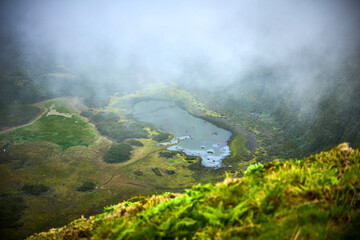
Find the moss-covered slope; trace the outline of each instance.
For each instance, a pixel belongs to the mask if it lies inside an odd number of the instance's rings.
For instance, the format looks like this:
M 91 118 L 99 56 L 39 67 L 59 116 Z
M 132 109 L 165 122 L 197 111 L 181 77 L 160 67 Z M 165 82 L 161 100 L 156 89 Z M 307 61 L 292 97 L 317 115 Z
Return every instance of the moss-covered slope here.
M 197 239 L 360 239 L 360 157 L 359 150 L 353 150 L 346 144 L 342 144 L 329 152 L 323 152 L 301 160 L 293 160 L 281 162 L 275 161 L 263 165 L 259 164 L 250 166 L 242 178 L 228 178 L 216 185 L 197 185 L 183 194 L 177 194 L 167 193 L 160 196 L 144 197 L 136 197 L 117 205 L 106 207 L 103 214 L 93 216 L 88 219 L 82 218 L 77 220 L 62 228 L 52 229 L 48 232 L 33 235 L 29 239 L 75 239 L 79 238 L 100 239 L 158 239 L 162 238 Z

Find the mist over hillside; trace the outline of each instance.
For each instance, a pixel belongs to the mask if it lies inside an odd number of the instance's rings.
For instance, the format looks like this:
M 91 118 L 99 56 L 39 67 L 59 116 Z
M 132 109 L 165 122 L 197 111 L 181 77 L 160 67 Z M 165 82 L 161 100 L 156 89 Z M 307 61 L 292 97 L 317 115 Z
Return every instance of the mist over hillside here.
M 304 128 L 317 125 L 316 121 L 324 110 L 324 105 L 331 107 L 325 111 L 341 111 L 341 119 L 333 119 L 346 125 L 351 124 L 352 112 L 357 116 L 359 108 L 353 99 L 358 97 L 360 53 L 358 24 L 360 18 L 358 1 L 288 1 L 278 0 L 269 2 L 263 1 L 230 1 L 223 3 L 212 1 L 175 1 L 170 3 L 165 1 L 141 2 L 108 1 L 102 4 L 97 1 L 58 2 L 54 1 L 3 1 L 1 19 L 1 67 L 3 98 L 1 103 L 32 102 L 56 96 L 83 96 L 93 106 L 105 105 L 114 92 L 125 94 L 155 82 L 176 83 L 195 92 L 207 92 L 219 98 L 223 96 L 241 101 L 240 105 L 252 106 L 250 112 L 272 114 L 282 124 L 285 120 L 274 109 L 279 102 L 284 103 L 279 108 L 286 108 L 288 112 L 282 113 L 294 117 L 290 125 L 299 125 L 298 121 L 304 122 Z M 28 88 L 33 93 L 13 91 L 9 86 L 18 75 L 32 80 Z M 340 139 L 358 144 L 359 137 L 350 132 L 346 137 L 338 136 L 330 144 L 337 144 Z M 342 127 L 342 135 L 349 131 Z
M 271 112 L 274 104 L 266 107 L 266 103 L 286 102 L 301 120 L 313 120 L 328 100 L 334 101 L 348 112 L 355 112 L 353 98 L 358 95 L 360 52 L 358 24 L 360 20 L 358 1 L 288 1 L 278 0 L 269 2 L 263 1 L 230 1 L 223 3 L 212 1 L 175 1 L 170 3 L 165 1 L 141 2 L 108 1 L 102 4 L 97 1 L 58 2 L 54 1 L 2 1 L 1 19 L 1 74 L 3 78 L 17 72 L 34 81 L 32 93 L 9 94 L 7 80 L 3 80 L 3 95 L 12 95 L 2 99 L 2 103 L 12 102 L 17 98 L 32 102 L 49 97 L 66 95 L 81 96 L 92 100 L 93 105 L 104 105 L 113 93 L 128 93 L 154 82 L 177 83 L 184 87 L 198 92 L 203 91 L 227 96 L 234 99 L 242 98 L 247 105 L 256 103 L 251 112 Z M 257 94 L 267 97 L 266 102 L 252 96 Z
M 277 0 L 272 2 L 260 1 L 230 1 L 223 3 L 212 1 L 174 1 L 170 3 L 165 1 L 141 2 L 108 1 L 102 4 L 97 1 L 58 2 L 54 1 L 2 1 L 2 37 L 7 45 L 15 44 L 19 57 L 23 63 L 36 69 L 25 69 L 35 73 L 38 62 L 49 65 L 63 65 L 70 70 L 83 74 L 99 83 L 107 81 L 120 84 L 133 81 L 144 83 L 155 81 L 178 81 L 207 88 L 239 81 L 247 81 L 248 75 L 261 71 L 265 68 L 283 72 L 281 76 L 277 76 L 282 88 L 294 88 L 297 95 L 304 95 L 324 72 L 336 73 L 358 48 L 359 32 L 358 34 L 359 9 L 356 1 L 289 1 Z
M 356 0 L 313 0 L 293 1 L 289 0 L 171 1 L 104 1 L 2 0 L 0 4 L 0 151 L 0 214 L 6 216 L 2 230 L 13 232 L 16 239 L 75 219 L 78 214 L 99 212 L 104 206 L 122 201 L 134 196 L 169 190 L 179 192 L 197 183 L 217 182 L 223 179 L 227 170 L 242 175 L 250 164 L 267 162 L 277 159 L 303 158 L 346 142 L 353 148 L 360 148 L 360 2 Z M 166 147 L 158 144 L 174 136 L 151 124 L 137 120 L 134 114 L 134 104 L 148 100 L 173 102 L 168 106 L 178 108 L 175 114 L 186 112 L 199 120 L 198 125 L 211 123 L 230 132 L 231 138 L 223 142 L 228 147 L 227 158 L 219 160 L 219 169 L 210 169 L 202 166 L 200 157 L 188 156 L 183 152 L 169 152 Z M 207 156 L 214 153 L 213 149 L 203 149 Z M 52 213 L 60 211 L 65 216 L 57 217 Z M 218 131 L 212 131 L 211 136 L 220 135 Z M 51 209 L 43 212 L 41 205 Z

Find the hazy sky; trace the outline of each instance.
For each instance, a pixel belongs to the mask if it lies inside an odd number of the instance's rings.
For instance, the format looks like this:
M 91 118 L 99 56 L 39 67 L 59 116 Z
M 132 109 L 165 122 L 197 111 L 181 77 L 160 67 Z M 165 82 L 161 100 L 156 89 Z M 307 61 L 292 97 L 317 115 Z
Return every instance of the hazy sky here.
M 28 56 L 50 54 L 57 63 L 82 72 L 92 73 L 97 76 L 111 74 L 123 82 L 125 77 L 132 81 L 169 81 L 178 80 L 208 85 L 214 85 L 236 81 L 246 76 L 249 71 L 256 71 L 264 66 L 282 66 L 289 70 L 289 78 L 285 85 L 295 82 L 313 82 L 320 71 L 331 71 L 358 46 L 359 10 L 357 1 L 337 0 L 275 0 L 195 1 L 88 1 L 17 0 L 4 2 L 2 9 L 3 35 L 11 33 L 20 44 L 21 53 Z M 302 91 L 300 85 L 298 91 Z

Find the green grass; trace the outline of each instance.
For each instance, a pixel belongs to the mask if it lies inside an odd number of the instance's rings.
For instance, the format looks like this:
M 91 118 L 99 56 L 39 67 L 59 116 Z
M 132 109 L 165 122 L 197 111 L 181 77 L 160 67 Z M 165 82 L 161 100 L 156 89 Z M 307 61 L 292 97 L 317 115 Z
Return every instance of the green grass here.
M 227 178 L 221 183 L 215 184 L 197 185 L 183 194 L 166 193 L 162 195 L 145 198 L 141 198 L 138 202 L 130 201 L 107 207 L 104 213 L 87 219 L 83 218 L 74 221 L 63 228 L 53 229 L 48 232 L 34 235 L 29 239 L 78 239 L 82 238 L 107 239 L 225 239 L 359 239 L 358 222 L 360 218 L 360 155 L 359 150 L 351 150 L 345 143 L 330 152 L 325 152 L 300 160 L 293 160 L 281 162 L 275 161 L 250 167 L 243 178 Z
M 14 132 L 10 134 L 10 141 L 29 141 L 33 142 L 42 141 L 46 141 L 54 143 L 58 145 L 60 150 L 64 150 L 72 146 L 82 145 L 83 146 L 87 146 L 92 143 L 95 136 L 94 130 L 90 127 L 87 124 L 84 120 L 77 116 L 73 116 L 72 118 L 66 118 L 62 116 L 56 116 L 53 115 L 49 116 L 43 117 L 31 125 L 26 127 L 15 130 Z
M 70 117 L 67 117 L 55 115 L 45 115 L 30 125 L 16 130 L 8 134 L 0 136 L 0 140 L 9 143 L 21 141 L 27 141 L 34 142 L 47 141 L 58 145 L 58 150 L 64 150 L 70 147 L 79 145 L 84 146 L 89 146 L 93 142 L 96 135 L 94 130 L 85 120 L 66 108 L 64 103 L 60 101 L 52 101 L 45 104 L 46 105 L 55 105 L 55 110 L 61 113 L 74 114 Z

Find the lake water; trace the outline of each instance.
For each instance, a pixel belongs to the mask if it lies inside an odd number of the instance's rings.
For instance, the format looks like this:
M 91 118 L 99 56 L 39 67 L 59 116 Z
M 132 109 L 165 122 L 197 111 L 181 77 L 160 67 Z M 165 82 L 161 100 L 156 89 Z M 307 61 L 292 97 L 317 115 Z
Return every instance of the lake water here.
M 218 127 L 211 123 L 202 119 L 193 116 L 179 107 L 174 102 L 166 101 L 151 100 L 137 103 L 134 107 L 134 116 L 140 121 L 152 124 L 154 126 L 161 131 L 173 134 L 174 138 L 169 142 L 161 143 L 163 145 L 173 145 L 166 148 L 171 151 L 181 151 L 190 156 L 199 156 L 202 160 L 202 165 L 209 167 L 218 168 L 223 166 L 222 160 L 227 156 L 230 155 L 230 150 L 227 142 L 231 136 L 231 132 Z

